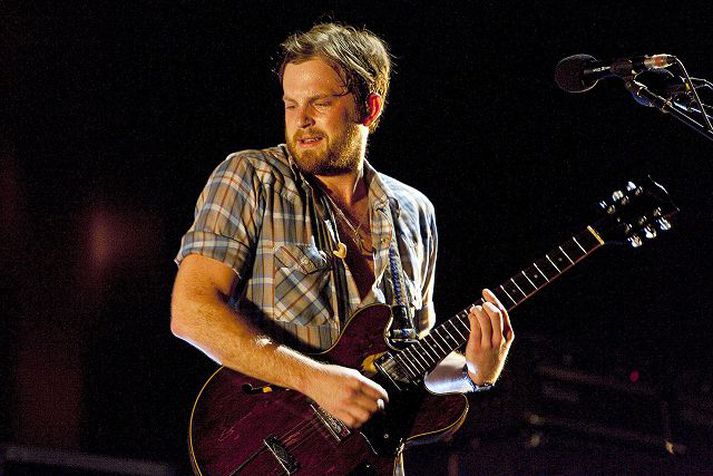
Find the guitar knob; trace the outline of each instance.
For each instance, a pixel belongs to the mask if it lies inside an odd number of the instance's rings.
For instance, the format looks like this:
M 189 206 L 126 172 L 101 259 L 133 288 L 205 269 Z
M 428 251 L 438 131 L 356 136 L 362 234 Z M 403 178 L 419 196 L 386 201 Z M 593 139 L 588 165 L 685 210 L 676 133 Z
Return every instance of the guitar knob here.
M 637 248 L 643 245 L 643 240 L 637 235 L 635 234 L 628 238 L 628 240 L 630 244 L 633 248 Z
M 651 225 L 649 225 L 644 228 L 645 237 L 648 239 L 652 239 L 656 237 L 657 236 L 657 232 L 655 228 Z
M 665 231 L 669 231 L 672 227 L 672 225 L 670 221 L 663 217 L 662 217 L 657 220 L 657 222 L 660 230 Z

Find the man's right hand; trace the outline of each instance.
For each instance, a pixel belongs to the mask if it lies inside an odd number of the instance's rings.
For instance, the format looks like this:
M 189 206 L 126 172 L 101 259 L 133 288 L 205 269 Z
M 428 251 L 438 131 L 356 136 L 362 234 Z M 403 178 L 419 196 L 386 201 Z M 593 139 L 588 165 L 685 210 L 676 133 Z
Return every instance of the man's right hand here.
M 356 370 L 342 366 L 325 364 L 320 366 L 317 371 L 311 375 L 303 392 L 317 403 L 320 407 L 352 428 L 358 428 L 368 420 L 375 412 L 381 410 L 388 400 L 388 395 L 385 389 L 373 381 L 365 377 Z

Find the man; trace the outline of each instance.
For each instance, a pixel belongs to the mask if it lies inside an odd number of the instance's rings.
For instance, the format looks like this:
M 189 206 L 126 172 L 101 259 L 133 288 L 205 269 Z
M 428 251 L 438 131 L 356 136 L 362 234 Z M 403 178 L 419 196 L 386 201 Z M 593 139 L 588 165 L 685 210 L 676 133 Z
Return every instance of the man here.
M 198 201 L 194 223 L 183 239 L 176 262 L 180 265 L 173 293 L 171 329 L 175 335 L 195 345 L 218 363 L 244 374 L 303 393 L 350 427 L 360 427 L 389 400 L 385 389 L 356 370 L 315 361 L 299 350 L 327 350 L 337 339 L 352 313 L 377 301 L 393 306 L 402 325 L 395 333 L 406 337 L 426 334 L 435 323 L 432 298 L 437 238 L 432 204 L 419 192 L 374 170 L 365 159 L 368 135 L 375 131 L 386 102 L 391 65 L 385 44 L 371 32 L 334 24 L 323 24 L 285 40 L 279 74 L 284 93 L 286 146 L 232 154 L 215 170 Z M 430 388 L 443 392 L 462 392 L 487 388 L 496 382 L 514 337 L 506 311 L 491 292 L 483 290 L 485 304 L 470 311 L 470 335 L 464 356 L 452 353 L 426 380 Z

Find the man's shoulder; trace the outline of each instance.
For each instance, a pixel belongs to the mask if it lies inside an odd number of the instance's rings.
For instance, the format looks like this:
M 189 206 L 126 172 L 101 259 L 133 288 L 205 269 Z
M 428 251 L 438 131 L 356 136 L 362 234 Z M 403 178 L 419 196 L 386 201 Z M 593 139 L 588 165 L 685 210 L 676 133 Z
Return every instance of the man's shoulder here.
M 413 213 L 420 215 L 434 215 L 434 208 L 432 203 L 426 195 L 417 189 L 381 172 L 377 172 L 382 182 L 388 188 L 388 192 L 397 200 L 401 209 Z
M 281 145 L 277 146 L 263 149 L 248 149 L 239 151 L 229 154 L 225 160 L 217 168 L 222 170 L 242 173 L 251 172 L 255 174 L 260 178 L 266 179 L 277 176 L 291 176 L 291 169 L 285 148 Z
M 286 148 L 283 144 L 277 146 L 263 149 L 248 149 L 232 153 L 216 167 L 212 177 L 222 180 L 227 178 L 229 182 L 246 185 L 251 182 L 253 187 L 266 187 L 290 200 L 294 199 L 299 196 L 299 186 L 297 182 L 297 177 L 291 165 Z

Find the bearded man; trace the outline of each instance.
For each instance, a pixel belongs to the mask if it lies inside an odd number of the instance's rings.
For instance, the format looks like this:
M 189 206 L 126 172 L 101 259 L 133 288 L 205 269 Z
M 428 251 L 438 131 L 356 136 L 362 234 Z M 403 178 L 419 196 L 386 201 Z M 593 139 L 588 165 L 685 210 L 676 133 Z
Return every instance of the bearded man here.
M 173 293 L 171 329 L 175 335 L 193 344 L 221 365 L 245 375 L 304 394 L 330 415 L 355 430 L 389 405 L 387 389 L 355 369 L 317 360 L 307 354 L 332 348 L 355 313 L 378 303 L 388 305 L 394 313 L 392 336 L 413 341 L 427 334 L 435 324 L 433 297 L 437 236 L 433 205 L 421 192 L 375 170 L 366 159 L 368 137 L 375 131 L 385 106 L 391 71 L 390 55 L 384 42 L 370 31 L 331 23 L 317 25 L 307 32 L 293 35 L 282 44 L 283 56 L 278 72 L 283 91 L 285 144 L 270 148 L 233 153 L 215 169 L 197 203 L 193 225 L 184 236 L 176 261 L 179 266 Z M 438 392 L 467 392 L 490 388 L 498 379 L 514 336 L 507 313 L 493 293 L 483 290 L 484 303 L 469 310 L 470 335 L 464 354 L 452 353 L 425 380 L 429 389 Z M 382 335 L 385 329 L 373 328 L 374 335 Z

